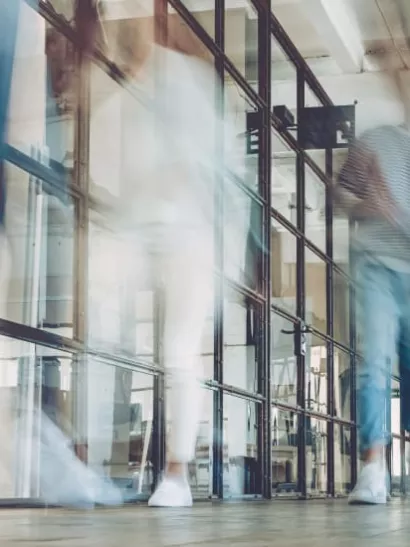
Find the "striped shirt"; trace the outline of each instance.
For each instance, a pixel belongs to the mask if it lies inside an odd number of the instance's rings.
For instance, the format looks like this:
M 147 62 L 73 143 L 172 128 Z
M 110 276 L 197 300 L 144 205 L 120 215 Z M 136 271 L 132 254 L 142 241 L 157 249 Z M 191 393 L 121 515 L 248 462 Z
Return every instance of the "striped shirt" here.
M 336 190 L 336 197 L 341 205 L 356 222 L 356 227 L 353 237 L 353 243 L 360 249 L 368 252 L 385 263 L 387 258 L 389 266 L 394 263 L 394 269 L 402 269 L 403 265 L 410 265 L 410 131 L 402 127 L 382 126 L 364 133 L 350 148 L 347 160 L 339 175 Z

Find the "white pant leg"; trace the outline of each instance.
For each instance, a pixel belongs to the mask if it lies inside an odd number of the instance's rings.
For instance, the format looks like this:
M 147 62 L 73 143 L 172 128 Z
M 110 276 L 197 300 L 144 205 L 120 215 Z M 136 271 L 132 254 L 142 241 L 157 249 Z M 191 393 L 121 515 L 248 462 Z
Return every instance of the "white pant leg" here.
M 165 297 L 165 311 L 163 341 L 163 352 L 169 390 L 168 396 L 170 401 L 171 423 L 170 441 L 168 445 L 169 461 L 186 463 L 192 460 L 195 454 L 195 446 L 201 410 L 201 389 L 198 381 L 203 376 L 200 357 L 201 340 L 207 317 L 212 308 L 213 296 L 213 258 L 212 229 L 198 234 L 186 233 L 181 235 L 181 244 L 175 250 L 175 244 L 170 245 L 172 252 L 162 255 L 162 275 Z

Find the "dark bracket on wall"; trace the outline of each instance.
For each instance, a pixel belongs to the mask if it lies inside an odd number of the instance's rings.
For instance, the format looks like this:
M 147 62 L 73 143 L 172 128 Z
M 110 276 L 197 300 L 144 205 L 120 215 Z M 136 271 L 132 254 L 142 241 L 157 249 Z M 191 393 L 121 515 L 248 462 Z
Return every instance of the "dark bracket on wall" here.
M 336 149 L 348 147 L 355 135 L 356 103 L 352 105 L 338 106 L 329 105 L 331 106 L 306 107 L 301 109 L 299 115 L 298 123 L 295 124 L 294 116 L 285 105 L 275 106 L 272 113 L 282 122 L 285 130 L 298 129 L 299 133 L 300 143 L 303 149 L 307 150 L 312 149 L 318 150 L 323 149 Z

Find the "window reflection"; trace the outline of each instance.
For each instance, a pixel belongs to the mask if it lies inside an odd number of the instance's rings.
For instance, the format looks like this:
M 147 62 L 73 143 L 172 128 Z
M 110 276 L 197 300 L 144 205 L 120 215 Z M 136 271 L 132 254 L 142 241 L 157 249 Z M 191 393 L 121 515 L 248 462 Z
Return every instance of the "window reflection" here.
M 271 139 L 272 159 L 272 206 L 287 220 L 296 226 L 297 223 L 297 190 L 296 167 L 296 155 L 295 151 L 291 150 L 275 131 L 272 131 Z
M 333 272 L 333 305 L 334 337 L 335 339 L 348 347 L 350 346 L 350 286 L 348 278 L 335 270 Z
M 3 304 L 0 310 L 2 317 L 34 327 L 49 330 L 68 337 L 73 335 L 74 244 L 75 238 L 74 223 L 75 213 L 74 206 L 54 195 L 55 188 L 33 177 L 19 168 L 6 164 L 6 178 L 8 185 L 6 209 L 6 235 L 1 240 L 2 268 L 0 279 L 3 290 L 0 298 Z
M 335 263 L 339 266 L 340 269 L 349 273 L 349 248 L 350 240 L 349 219 L 345 213 L 334 202 L 333 213 L 333 254 Z M 333 153 L 334 163 L 334 176 L 336 177 L 346 158 L 346 150 L 340 149 Z
M 286 411 L 273 407 L 271 419 L 272 427 L 272 489 L 274 493 L 279 494 L 293 493 L 297 491 L 298 471 L 298 434 L 298 415 L 291 411 Z
M 326 171 L 326 151 L 322 149 L 314 149 L 307 148 L 306 152 L 322 171 L 324 174 Z M 312 90 L 310 86 L 305 82 L 305 107 L 308 108 L 321 107 L 323 105 Z M 310 146 L 315 146 L 315 143 L 310 143 Z
M 223 461 L 224 477 L 223 481 L 224 487 L 224 497 L 238 497 L 248 494 L 260 494 L 259 468 L 260 463 L 258 455 L 257 442 L 258 425 L 257 404 L 231 395 L 224 395 L 224 450 Z
M 276 39 L 272 37 L 271 42 L 272 68 L 271 74 L 272 82 L 271 80 L 272 101 L 274 112 L 281 121 L 287 120 L 286 129 L 288 129 L 288 125 L 291 124 L 289 128 L 293 133 L 295 129 L 293 126 L 297 124 L 297 73 L 296 67 L 286 54 L 278 43 Z M 290 113 L 293 119 L 288 119 L 284 115 L 284 108 L 287 110 L 286 114 Z
M 44 164 L 49 165 L 62 173 L 73 168 L 74 132 L 74 114 L 77 108 L 75 54 L 74 46 L 57 30 L 49 26 L 43 17 L 23 1 L 21 8 L 13 70 L 11 97 L 9 109 L 9 127 L 8 139 L 10 144 Z
M 225 153 L 227 166 L 242 182 L 256 192 L 259 192 L 259 132 L 262 124 L 258 109 L 246 96 L 238 84 L 227 75 L 225 83 L 225 119 L 226 123 L 225 132 Z
M 130 495 L 149 494 L 153 480 L 153 468 L 151 446 L 153 411 L 153 377 L 146 374 L 117 367 L 89 358 L 87 362 L 87 426 L 88 434 L 86 442 L 87 460 L 90 467 L 104 469 L 105 474 L 127 489 Z
M 328 441 L 327 422 L 316 418 L 306 417 L 306 454 L 307 490 L 309 493 L 322 494 L 327 494 L 327 445 Z
M 391 487 L 392 493 L 400 494 L 401 490 L 401 442 L 400 438 L 393 437 L 391 448 Z
M 259 43 L 258 36 L 258 13 L 256 9 L 249 0 L 244 0 L 239 7 L 234 6 L 232 7 L 227 3 L 225 14 L 225 50 L 227 55 L 250 84 L 257 88 L 259 76 L 258 71 L 258 47 Z
M 306 405 L 308 409 L 325 414 L 327 413 L 327 384 L 328 380 L 327 367 L 327 350 L 326 341 L 312 334 L 307 334 L 306 368 Z
M 261 254 L 263 249 L 262 228 L 262 207 L 231 180 L 227 178 L 224 195 L 224 268 L 226 277 L 255 290 L 259 289 L 260 279 Z
M 315 253 L 306 247 L 305 254 L 305 272 L 306 294 L 306 320 L 308 324 L 311 324 L 318 330 L 325 333 L 327 328 L 326 311 L 327 302 L 326 291 L 326 263 Z
M 325 198 L 325 185 L 306 164 L 305 171 L 305 234 L 308 239 L 323 252 L 326 252 L 326 221 Z
M 296 316 L 297 308 L 296 292 L 297 284 L 296 251 L 297 242 L 297 238 L 276 220 L 271 219 L 271 242 L 272 302 L 274 305 L 282 308 Z
M 223 373 L 224 383 L 253 392 L 257 392 L 257 372 L 256 349 L 258 342 L 258 337 L 260 317 L 260 309 L 239 294 L 229 291 L 224 310 L 224 371 Z
M 295 324 L 276 314 L 272 314 L 272 321 L 271 350 L 271 377 L 272 399 L 289 405 L 296 406 L 297 402 L 297 366 L 296 357 L 294 354 L 294 336 Z
M 334 454 L 335 460 L 334 467 L 335 479 L 334 477 L 335 489 L 335 494 L 348 494 L 351 490 L 351 460 L 352 456 L 351 449 L 351 431 L 350 429 L 339 424 L 335 423 L 334 428 Z
M 349 354 L 334 347 L 334 380 L 335 384 L 334 391 L 334 397 L 335 415 L 346 420 L 350 420 L 351 416 L 351 377 L 350 356 Z

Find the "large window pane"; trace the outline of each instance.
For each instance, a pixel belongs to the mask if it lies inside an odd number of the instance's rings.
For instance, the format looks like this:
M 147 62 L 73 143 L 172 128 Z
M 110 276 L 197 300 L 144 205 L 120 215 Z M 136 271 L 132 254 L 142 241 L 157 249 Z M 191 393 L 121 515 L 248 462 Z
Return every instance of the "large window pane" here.
M 225 159 L 226 167 L 231 171 L 247 186 L 256 192 L 259 190 L 259 162 L 260 130 L 262 126 L 261 122 L 260 113 L 255 105 L 248 99 L 243 91 L 236 82 L 228 79 L 225 83 Z
M 228 2 L 226 6 L 225 19 L 225 50 L 227 55 L 234 64 L 238 70 L 256 90 L 259 77 L 258 72 L 258 46 L 259 42 L 258 37 L 258 13 L 256 9 L 249 0 L 244 0 L 238 8 L 238 4 Z
M 297 283 L 296 253 L 297 242 L 297 238 L 276 220 L 271 219 L 271 242 L 272 302 L 275 306 L 281 307 L 290 313 L 296 316 L 297 306 L 297 299 L 296 295 Z
M 67 495 L 82 500 L 88 493 L 86 465 L 90 468 L 90 472 L 119 479 L 119 485 L 135 487 L 134 493 L 138 492 L 136 466 L 141 467 L 143 449 L 139 448 L 138 455 L 133 455 L 131 447 L 133 441 L 141 448 L 141 426 L 147 418 L 146 413 L 152 416 L 152 379 L 147 383 L 142 382 L 139 373 L 130 373 L 127 379 L 117 373 L 118 369 L 101 362 L 92 364 L 61 350 L 1 337 L 0 341 L 2 361 L 0 380 L 2 417 L 1 428 L 3 443 L 0 459 L 0 498 L 41 498 L 49 503 L 58 503 L 67 499 Z M 150 392 L 148 406 L 143 394 L 145 386 Z M 150 428 L 144 441 L 148 450 Z M 73 467 L 73 457 L 78 459 L 77 468 Z M 79 473 L 80 462 L 84 463 L 83 472 Z
M 293 133 L 297 124 L 297 72 L 296 67 L 283 50 L 275 38 L 272 37 L 271 42 L 272 63 L 271 80 L 272 101 L 274 112 L 285 125 L 285 129 L 289 129 Z M 288 119 L 289 113 L 292 118 Z
M 350 264 L 349 263 L 349 249 L 350 239 L 349 220 L 346 215 L 338 210 L 335 210 L 333 220 L 333 257 L 336 264 L 345 272 L 349 273 Z
M 310 135 L 314 138 L 306 143 L 307 147 L 306 152 L 310 157 L 325 174 L 326 171 L 326 151 L 320 147 L 318 149 L 318 143 L 316 139 L 321 136 L 320 129 L 317 127 L 313 127 L 310 124 L 309 129 L 311 129 Z M 305 82 L 305 108 L 309 108 L 322 107 L 323 105 L 314 93 L 309 85 Z
M 327 350 L 326 341 L 312 334 L 307 335 L 306 368 L 306 405 L 308 409 L 325 414 L 327 413 L 327 390 L 328 386 L 327 361 Z
M 309 249 L 306 248 L 305 255 L 306 301 L 306 317 L 307 323 L 311 324 L 320 331 L 325 333 L 327 328 L 326 311 L 327 302 L 326 291 L 326 264 L 321 258 Z
M 214 392 L 209 390 L 204 390 L 202 404 L 202 418 L 200 421 L 195 453 L 195 459 L 189 465 L 189 480 L 194 497 L 209 497 L 212 493 L 212 481 L 213 457 L 214 411 Z
M 273 407 L 271 420 L 272 426 L 272 491 L 278 495 L 285 494 L 297 493 L 298 469 L 298 414 L 292 411 L 286 411 Z
M 335 423 L 334 428 L 334 436 L 335 478 L 335 494 L 348 494 L 351 490 L 351 460 L 352 456 L 351 451 L 351 431 L 350 429 L 339 424 Z
M 334 338 L 339 342 L 350 347 L 350 287 L 348 278 L 335 270 L 333 272 L 333 304 Z
M 290 149 L 278 133 L 272 131 L 271 139 L 272 159 L 272 206 L 287 220 L 296 226 L 297 220 L 297 189 L 296 166 L 296 154 L 294 150 Z
M 327 422 L 314 418 L 306 417 L 306 461 L 307 483 L 307 489 L 308 493 L 323 495 L 327 493 L 327 445 L 328 441 Z
M 351 420 L 351 376 L 350 355 L 347 353 L 335 347 L 334 348 L 334 380 L 335 384 L 334 391 L 334 397 L 335 413 L 337 417 L 347 420 Z
M 224 195 L 224 267 L 226 276 L 230 279 L 255 290 L 259 288 L 261 281 L 260 276 L 261 254 L 263 246 L 262 231 L 262 207 L 232 181 L 227 180 Z
M 77 109 L 75 55 L 73 44 L 54 28 L 49 26 L 45 19 L 25 3 L 22 2 L 15 57 L 13 67 L 13 76 L 9 118 L 9 143 L 20 150 L 61 171 L 73 168 L 74 128 L 74 116 Z
M 337 265 L 343 270 L 349 272 L 349 246 L 350 242 L 349 223 L 348 217 L 335 201 L 333 209 L 333 258 Z M 346 150 L 340 149 L 333 152 L 334 170 L 334 177 L 336 178 L 347 156 Z
M 260 465 L 257 446 L 258 420 L 258 408 L 256 403 L 225 394 L 224 399 L 224 459 L 223 463 L 224 473 L 224 497 L 239 497 L 249 494 L 260 494 Z
M 114 479 L 118 484 L 127 489 L 129 495 L 150 494 L 153 481 L 152 447 L 151 443 L 153 412 L 153 376 L 115 366 L 90 358 L 87 363 L 86 372 L 87 432 L 86 447 L 88 465 L 96 469 L 104 469 L 105 474 Z
M 392 439 L 391 450 L 391 485 L 392 493 L 400 494 L 401 490 L 401 442 L 400 438 L 395 437 Z
M 257 392 L 257 371 L 256 348 L 259 342 L 258 338 L 260 330 L 260 315 L 261 311 L 258 306 L 252 303 L 240 295 L 230 291 L 225 303 L 224 322 L 224 362 L 223 377 L 224 383 L 252 392 Z
M 6 210 L 6 233 L 1 242 L 2 261 L 1 282 L 3 287 L 1 317 L 68 336 L 73 336 L 73 310 L 74 264 L 73 260 L 75 207 L 66 199 L 62 201 L 54 195 L 52 187 L 17 168 L 6 164 L 6 176 L 8 187 Z
M 305 173 L 305 233 L 307 238 L 323 252 L 326 252 L 326 227 L 325 204 L 325 185 L 306 164 Z
M 294 353 L 294 336 L 295 324 L 276 314 L 272 314 L 271 356 L 271 375 L 272 397 L 273 401 L 282 402 L 289 405 L 297 406 L 297 366 L 296 357 Z

